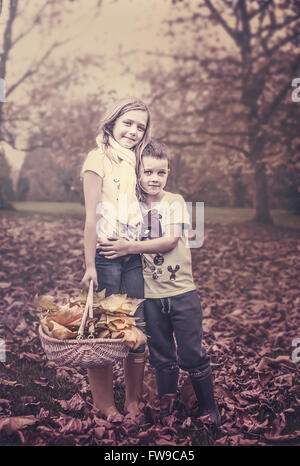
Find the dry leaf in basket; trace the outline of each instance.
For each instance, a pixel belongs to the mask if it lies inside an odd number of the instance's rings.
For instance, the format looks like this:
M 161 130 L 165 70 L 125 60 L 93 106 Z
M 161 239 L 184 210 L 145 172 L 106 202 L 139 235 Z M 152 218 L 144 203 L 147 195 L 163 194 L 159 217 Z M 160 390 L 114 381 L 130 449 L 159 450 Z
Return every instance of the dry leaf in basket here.
M 106 329 L 102 330 L 101 330 L 98 335 L 98 338 L 111 338 L 111 334 L 110 330 Z
M 79 327 L 81 323 L 83 312 L 83 310 L 78 306 L 74 306 L 71 308 L 67 308 L 57 311 L 53 317 L 56 322 L 60 324 L 68 327 L 72 326 L 73 327 Z
M 122 294 L 113 294 L 99 301 L 99 308 L 104 309 L 102 310 L 113 312 L 119 310 L 120 307 L 121 309 L 122 304 L 126 302 L 127 296 L 126 294 L 120 295 Z
M 125 333 L 122 331 L 112 331 L 111 334 L 111 338 L 114 339 L 122 339 L 124 337 Z
M 135 325 L 136 318 L 127 316 L 128 315 L 124 315 L 120 314 L 122 315 L 115 315 L 117 316 L 111 315 L 106 315 L 106 320 L 107 324 L 114 323 L 122 325 L 122 324 L 127 325 Z
M 93 298 L 93 306 L 97 307 L 97 305 L 98 307 L 104 298 L 105 300 L 105 297 L 106 289 L 103 290 L 99 292 L 94 293 Z M 86 300 L 85 301 L 86 303 Z
M 120 320 L 118 321 L 110 322 L 109 326 L 108 327 L 112 332 L 121 331 L 127 328 L 128 328 L 128 324 Z
M 70 339 L 75 337 L 77 336 L 77 332 L 73 332 L 64 326 L 50 319 L 48 315 L 43 318 L 41 318 L 41 324 L 43 329 L 48 336 L 62 340 L 66 339 Z
M 145 299 L 129 298 L 127 298 L 125 302 L 122 303 L 121 309 L 117 310 L 120 312 L 124 312 L 129 314 L 130 315 L 134 315 L 138 307 Z
M 96 322 L 95 326 L 95 330 L 98 331 L 98 330 L 100 331 L 108 328 L 108 325 L 106 323 L 102 322 Z
M 128 328 L 124 330 L 124 336 L 122 340 L 126 345 L 132 348 L 133 348 L 136 343 L 138 339 L 142 342 L 140 343 L 146 343 L 146 337 L 141 330 L 140 330 L 136 327 L 132 326 L 131 328 Z
M 36 295 L 34 298 L 33 303 L 31 304 L 37 308 L 41 308 L 45 310 L 59 310 L 59 308 L 57 304 L 55 302 L 55 297 L 54 297 L 50 295 L 46 295 L 40 296 Z

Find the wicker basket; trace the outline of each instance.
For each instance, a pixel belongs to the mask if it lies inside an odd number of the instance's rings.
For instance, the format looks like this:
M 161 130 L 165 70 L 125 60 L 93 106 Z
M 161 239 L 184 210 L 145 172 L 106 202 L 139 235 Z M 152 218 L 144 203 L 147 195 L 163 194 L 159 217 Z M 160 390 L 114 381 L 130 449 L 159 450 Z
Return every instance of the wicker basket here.
M 127 357 L 129 349 L 121 339 L 91 338 L 82 338 L 88 311 L 91 318 L 93 315 L 92 299 L 93 295 L 93 283 L 91 281 L 86 305 L 77 339 L 71 339 L 61 340 L 48 336 L 43 330 L 41 324 L 39 327 L 39 335 L 42 346 L 49 360 L 55 362 L 58 366 L 81 367 L 87 368 L 92 367 L 101 366 L 116 362 Z
M 41 326 L 39 326 L 39 334 L 42 346 L 48 359 L 60 366 L 83 367 L 91 367 L 100 366 L 115 362 L 128 356 L 129 349 L 122 341 L 115 339 L 105 339 L 99 338 L 75 340 L 70 339 L 64 340 L 55 339 L 46 335 Z

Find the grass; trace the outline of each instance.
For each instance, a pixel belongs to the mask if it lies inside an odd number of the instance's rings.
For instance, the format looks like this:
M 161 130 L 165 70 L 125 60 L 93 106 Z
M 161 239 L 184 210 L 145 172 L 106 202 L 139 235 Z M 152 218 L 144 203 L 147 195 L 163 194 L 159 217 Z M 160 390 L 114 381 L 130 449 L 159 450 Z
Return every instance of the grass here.
M 83 204 L 72 202 L 14 202 L 13 205 L 15 209 L 14 211 L 0 211 L 0 216 L 32 216 L 33 213 L 53 218 L 62 217 L 70 217 L 80 219 L 84 219 L 85 211 Z M 204 215 L 205 221 L 215 223 L 239 223 L 250 222 L 254 216 L 254 209 L 250 208 L 211 207 L 205 206 Z M 283 210 L 275 209 L 270 211 L 275 225 L 296 229 L 300 229 L 300 216 L 294 215 L 290 212 Z
M 25 416 L 32 415 L 37 416 L 43 407 L 46 415 L 48 411 L 50 417 L 54 416 L 58 416 L 64 411 L 57 400 L 68 400 L 75 394 L 80 392 L 79 387 L 71 381 L 63 377 L 57 376 L 54 368 L 43 367 L 40 363 L 26 360 L 18 360 L 16 355 L 8 353 L 6 358 L 9 365 L 0 363 L 0 378 L 10 381 L 16 381 L 16 386 L 7 386 L 3 383 L 0 387 L 0 398 L 3 400 L 9 400 L 9 411 L 5 415 L 14 416 Z M 1 431 L 0 436 L 0 446 L 17 446 L 21 444 L 20 437 L 16 432 L 12 434 Z M 79 418 L 83 416 L 83 410 L 77 411 L 68 410 L 65 414 Z M 35 431 L 34 425 L 27 430 L 38 437 L 41 434 Z M 37 383 L 40 379 L 48 385 L 42 386 Z
M 23 360 L 19 360 L 14 356 L 8 353 L 8 362 L 14 365 L 14 370 L 10 370 L 7 365 L 0 363 L 0 377 L 9 380 L 13 380 L 17 382 L 16 386 L 6 386 L 4 385 L 0 387 L 0 398 L 10 400 L 10 406 L 14 416 L 20 416 L 32 414 L 37 414 L 42 407 L 52 415 L 56 415 L 62 410 L 59 404 L 56 400 L 69 400 L 75 393 L 79 393 L 79 389 L 76 384 L 71 382 L 65 378 L 57 376 L 55 369 L 43 367 L 38 362 Z M 41 386 L 35 383 L 41 378 L 48 381 L 48 386 Z
M 84 218 L 85 209 L 83 205 L 79 203 L 71 202 L 14 202 L 13 205 L 16 210 L 15 213 L 18 212 L 22 214 L 31 213 L 35 213 L 47 215 L 64 216 L 68 216 L 76 218 Z
M 205 221 L 217 223 L 239 223 L 248 222 L 252 221 L 255 213 L 253 208 L 239 208 L 221 207 L 223 208 L 215 207 L 205 207 L 204 216 L 205 214 Z M 277 209 L 271 210 L 271 215 L 273 219 L 275 225 L 292 228 L 300 229 L 300 216 L 297 216 L 285 210 Z

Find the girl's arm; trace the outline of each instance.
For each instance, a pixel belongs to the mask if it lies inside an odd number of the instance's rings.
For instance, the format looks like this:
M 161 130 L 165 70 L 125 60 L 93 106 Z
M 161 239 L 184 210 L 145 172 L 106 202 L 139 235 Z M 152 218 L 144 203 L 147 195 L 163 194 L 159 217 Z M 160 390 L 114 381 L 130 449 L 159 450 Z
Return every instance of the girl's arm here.
M 152 253 L 165 253 L 175 248 L 182 233 L 182 225 L 170 225 L 170 231 L 167 237 L 158 238 L 141 241 L 136 241 L 132 240 L 130 241 L 123 239 L 104 241 L 100 243 L 101 250 L 100 254 L 109 259 L 113 259 L 127 254 Z
M 90 280 L 92 279 L 95 287 L 98 288 L 97 274 L 95 264 L 96 243 L 97 241 L 96 224 L 98 217 L 96 214 L 96 208 L 101 200 L 102 182 L 102 177 L 91 171 L 86 171 L 83 176 L 83 186 L 85 202 L 85 209 L 86 215 L 84 233 L 84 249 L 86 270 L 81 282 L 84 286 L 88 288 Z

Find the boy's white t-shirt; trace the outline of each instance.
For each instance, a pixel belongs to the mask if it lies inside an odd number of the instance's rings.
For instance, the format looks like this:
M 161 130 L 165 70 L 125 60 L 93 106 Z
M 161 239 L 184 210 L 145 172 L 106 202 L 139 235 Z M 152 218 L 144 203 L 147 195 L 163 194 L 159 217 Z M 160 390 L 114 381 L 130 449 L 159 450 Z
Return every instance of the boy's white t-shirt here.
M 176 247 L 172 250 L 165 253 L 151 254 L 142 254 L 145 298 L 163 298 L 175 296 L 196 289 L 193 279 L 192 271 L 191 256 L 186 228 L 183 228 L 182 235 L 179 239 Z M 181 195 L 167 192 L 159 203 L 153 205 L 149 208 L 143 202 L 141 205 L 143 220 L 142 234 L 143 238 L 153 238 L 168 236 L 169 225 L 178 224 L 188 226 L 190 222 L 189 214 L 184 200 Z
M 102 184 L 101 201 L 97 207 L 96 211 L 99 216 L 96 226 L 98 241 L 108 237 L 119 236 L 136 240 L 140 238 L 140 233 L 142 217 L 140 211 L 139 203 L 136 196 L 136 187 L 135 154 L 130 149 L 124 148 L 111 137 L 108 149 L 101 145 L 89 153 L 81 169 L 81 179 L 86 171 L 91 171 L 102 177 Z

